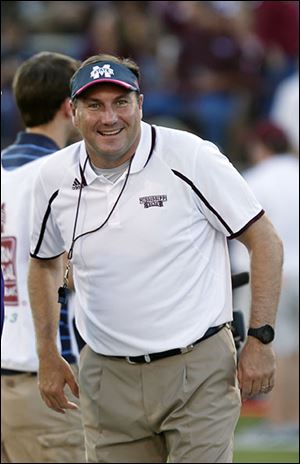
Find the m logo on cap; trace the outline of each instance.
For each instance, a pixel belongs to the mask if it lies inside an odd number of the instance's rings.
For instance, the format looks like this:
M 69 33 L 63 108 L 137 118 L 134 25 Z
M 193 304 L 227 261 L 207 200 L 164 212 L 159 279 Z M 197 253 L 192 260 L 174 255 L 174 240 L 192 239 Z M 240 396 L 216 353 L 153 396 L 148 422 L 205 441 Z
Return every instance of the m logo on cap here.
M 77 97 L 88 88 L 95 84 L 98 84 L 102 82 L 108 82 L 113 84 L 122 86 L 131 91 L 140 92 L 137 75 L 124 64 L 120 63 L 105 61 L 97 61 L 99 62 L 88 63 L 77 70 L 71 81 L 71 96 L 72 100 Z
M 93 69 L 90 74 L 90 77 L 94 79 L 97 79 L 103 76 L 106 78 L 109 78 L 114 75 L 114 71 L 113 70 L 110 66 L 110 64 L 106 64 L 101 67 L 98 66 L 94 66 Z

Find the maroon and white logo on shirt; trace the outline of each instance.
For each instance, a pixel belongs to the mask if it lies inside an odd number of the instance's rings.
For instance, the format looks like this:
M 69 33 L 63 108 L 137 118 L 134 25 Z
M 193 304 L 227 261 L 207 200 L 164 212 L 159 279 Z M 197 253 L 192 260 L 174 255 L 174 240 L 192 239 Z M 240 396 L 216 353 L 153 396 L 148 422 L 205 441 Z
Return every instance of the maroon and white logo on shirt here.
M 4 233 L 4 229 L 6 221 L 6 212 L 5 203 L 1 203 L 1 234 Z
M 148 196 L 140 197 L 139 200 L 140 204 L 144 204 L 144 208 L 157 207 L 163 207 L 165 202 L 167 201 L 167 195 L 150 195 L 152 196 Z
M 19 304 L 18 288 L 17 284 L 16 261 L 16 252 L 17 242 L 16 237 L 10 236 L 1 236 L 1 264 L 4 280 L 5 285 L 4 292 L 4 301 L 5 305 L 10 306 L 15 306 Z M 5 209 L 5 204 L 1 204 L 1 233 L 4 233 L 5 224 L 6 220 Z
M 5 289 L 4 298 L 5 305 L 11 306 L 15 306 L 19 304 L 18 289 L 17 283 L 16 264 L 16 248 L 17 244 L 16 237 L 1 237 L 1 265 L 3 273 L 5 285 Z

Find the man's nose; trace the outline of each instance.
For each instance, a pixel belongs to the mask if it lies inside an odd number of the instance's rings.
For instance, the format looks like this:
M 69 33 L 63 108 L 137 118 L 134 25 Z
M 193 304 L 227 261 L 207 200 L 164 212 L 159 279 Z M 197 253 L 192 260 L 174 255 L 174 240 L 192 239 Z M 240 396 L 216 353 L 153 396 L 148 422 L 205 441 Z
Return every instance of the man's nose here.
M 116 122 L 118 118 L 116 111 L 112 107 L 108 107 L 104 109 L 101 115 L 101 119 L 103 124 L 112 124 Z

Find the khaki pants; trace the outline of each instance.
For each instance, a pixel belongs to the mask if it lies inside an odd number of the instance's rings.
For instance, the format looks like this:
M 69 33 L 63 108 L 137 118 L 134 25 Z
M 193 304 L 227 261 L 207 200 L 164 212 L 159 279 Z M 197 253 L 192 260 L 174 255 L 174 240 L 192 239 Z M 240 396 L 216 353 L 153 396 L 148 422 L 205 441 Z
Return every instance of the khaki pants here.
M 162 359 L 146 364 L 129 364 L 126 360 L 99 355 L 86 346 L 81 353 L 79 381 L 81 390 L 81 404 L 86 437 L 86 443 L 88 462 L 99 463 L 161 463 L 167 461 L 177 463 L 232 463 L 233 445 L 233 435 L 240 411 L 240 395 L 236 379 L 236 353 L 230 328 L 224 327 L 220 332 L 196 345 L 191 352 Z
M 69 410 L 63 415 L 49 409 L 41 399 L 37 384 L 37 377 L 30 374 L 20 374 L 16 375 L 1 376 L 1 462 L 26 463 L 85 463 L 84 440 L 80 410 Z M 78 400 L 67 390 L 67 396 L 78 404 Z

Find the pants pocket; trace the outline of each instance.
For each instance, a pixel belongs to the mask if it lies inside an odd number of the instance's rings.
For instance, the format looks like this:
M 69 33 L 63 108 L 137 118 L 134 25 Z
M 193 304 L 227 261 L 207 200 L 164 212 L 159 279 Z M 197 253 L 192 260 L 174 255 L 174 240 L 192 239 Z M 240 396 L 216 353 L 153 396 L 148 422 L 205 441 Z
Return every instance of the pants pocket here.
M 38 436 L 38 441 L 42 449 L 42 454 L 43 460 L 40 462 L 65 463 L 82 463 L 86 462 L 85 458 L 85 454 L 83 432 L 76 430 L 51 433 L 44 433 Z

